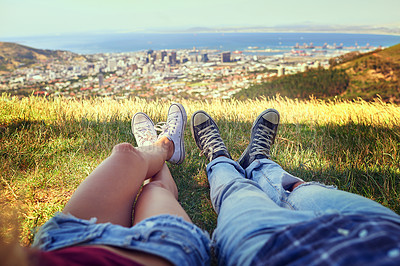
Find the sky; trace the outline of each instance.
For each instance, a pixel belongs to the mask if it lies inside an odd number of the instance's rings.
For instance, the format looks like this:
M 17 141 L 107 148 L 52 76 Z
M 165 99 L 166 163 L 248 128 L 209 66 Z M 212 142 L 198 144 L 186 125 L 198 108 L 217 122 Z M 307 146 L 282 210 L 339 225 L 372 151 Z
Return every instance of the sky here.
M 128 32 L 173 29 L 188 29 L 194 27 L 268 27 L 286 25 L 296 25 L 309 23 L 327 25 L 380 25 L 393 24 L 400 25 L 400 0 L 383 0 L 377 1 L 353 0 L 220 0 L 106 0 L 0 0 L 0 37 L 54 35 L 91 32 Z

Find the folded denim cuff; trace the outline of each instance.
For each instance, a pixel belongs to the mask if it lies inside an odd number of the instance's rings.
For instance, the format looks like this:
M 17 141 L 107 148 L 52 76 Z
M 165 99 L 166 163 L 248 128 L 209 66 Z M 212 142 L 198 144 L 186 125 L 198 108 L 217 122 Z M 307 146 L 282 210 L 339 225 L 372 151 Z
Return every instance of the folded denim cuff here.
M 237 171 L 242 175 L 245 176 L 245 171 L 240 165 L 238 162 L 223 156 L 222 156 L 213 160 L 207 165 L 206 169 L 207 173 L 209 173 L 211 168 L 215 165 L 222 163 L 227 163 L 234 166 Z

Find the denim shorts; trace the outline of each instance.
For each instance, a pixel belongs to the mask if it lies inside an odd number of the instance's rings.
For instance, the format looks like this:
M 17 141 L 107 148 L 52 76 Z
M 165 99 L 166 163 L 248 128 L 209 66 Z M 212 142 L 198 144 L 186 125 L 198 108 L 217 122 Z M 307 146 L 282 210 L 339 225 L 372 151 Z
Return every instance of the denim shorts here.
M 40 249 L 44 251 L 50 251 L 71 246 L 86 245 L 105 245 L 149 253 L 159 256 L 167 260 L 176 265 L 208 265 L 210 262 L 210 241 L 209 234 L 196 226 L 184 220 L 180 217 L 169 215 L 162 215 L 151 217 L 142 221 L 134 226 L 129 228 L 109 223 L 104 223 L 96 224 L 96 217 L 89 220 L 79 219 L 69 214 L 58 213 L 44 224 L 39 230 L 35 237 L 32 247 Z

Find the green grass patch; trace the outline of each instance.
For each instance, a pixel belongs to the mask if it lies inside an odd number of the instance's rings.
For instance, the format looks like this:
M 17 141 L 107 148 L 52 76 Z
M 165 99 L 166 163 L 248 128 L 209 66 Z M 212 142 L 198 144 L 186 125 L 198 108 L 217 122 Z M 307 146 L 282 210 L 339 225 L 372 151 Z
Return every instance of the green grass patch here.
M 261 111 L 272 106 L 281 112 L 281 123 L 271 157 L 290 172 L 308 181 L 314 180 L 334 185 L 343 190 L 356 193 L 379 202 L 400 214 L 400 133 L 400 106 L 381 102 L 347 101 L 322 101 L 314 99 L 302 101 L 282 98 L 263 99 L 258 100 L 200 101 L 183 100 L 189 119 L 195 110 L 203 109 L 214 117 L 221 131 L 222 136 L 233 158 L 237 160 L 248 143 L 252 123 Z M 165 121 L 170 102 L 147 101 L 136 98 L 122 101 L 96 99 L 86 100 L 48 99 L 29 97 L 19 99 L 4 95 L 0 99 L 0 139 L 1 207 L 9 212 L 10 208 L 16 210 L 20 229 L 20 243 L 26 246 L 31 244 L 35 230 L 56 212 L 62 209 L 80 182 L 103 160 L 110 154 L 113 146 L 121 142 L 135 143 L 130 128 L 130 119 L 135 112 L 144 111 L 156 122 Z M 171 172 L 177 183 L 180 202 L 191 218 L 198 226 L 212 233 L 216 226 L 217 215 L 213 211 L 209 196 L 209 187 L 205 170 L 207 160 L 199 153 L 188 128 L 185 133 L 186 161 L 180 166 L 170 165 Z

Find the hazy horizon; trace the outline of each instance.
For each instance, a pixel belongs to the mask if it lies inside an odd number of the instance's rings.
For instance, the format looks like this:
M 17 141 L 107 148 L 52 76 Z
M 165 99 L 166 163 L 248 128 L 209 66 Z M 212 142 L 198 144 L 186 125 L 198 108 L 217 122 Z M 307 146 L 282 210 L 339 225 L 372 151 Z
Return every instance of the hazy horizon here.
M 117 0 L 112 2 L 101 0 L 87 0 L 83 1 L 73 0 L 62 0 L 58 1 L 46 0 L 0 0 L 0 5 L 2 12 L 0 19 L 0 38 L 24 36 L 59 35 L 94 33 L 109 33 L 171 31 L 184 31 L 191 28 L 201 27 L 210 28 L 264 27 L 268 28 L 298 25 L 347 26 L 374 26 L 391 25 L 397 29 L 400 29 L 400 20 L 398 14 L 400 7 L 400 0 L 383 0 L 378 3 L 358 0 L 349 1 L 345 0 L 327 1 L 309 0 L 299 1 L 291 0 L 281 1 L 259 0 L 222 0 L 216 1 L 204 0 L 200 3 L 181 0 L 164 1 L 160 0 L 147 1 Z

